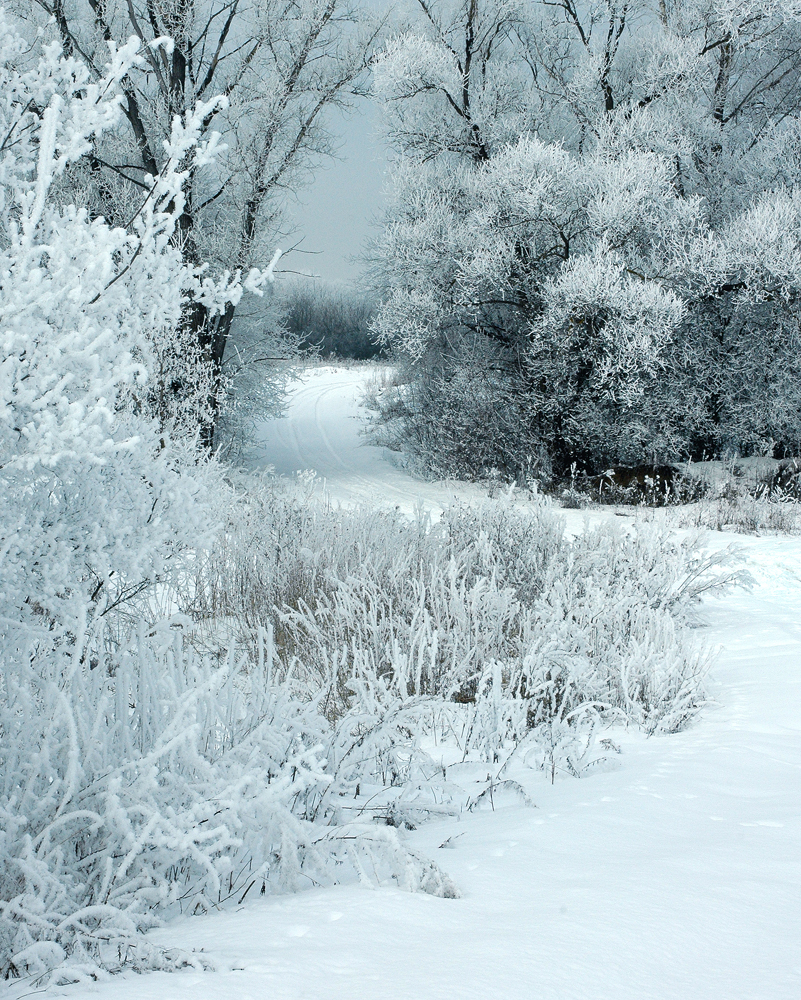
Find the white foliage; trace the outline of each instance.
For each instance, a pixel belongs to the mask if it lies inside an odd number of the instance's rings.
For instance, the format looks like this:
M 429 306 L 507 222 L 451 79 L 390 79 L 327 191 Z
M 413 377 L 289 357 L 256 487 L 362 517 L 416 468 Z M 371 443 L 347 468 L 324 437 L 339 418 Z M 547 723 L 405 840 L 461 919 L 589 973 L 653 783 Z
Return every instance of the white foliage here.
M 324 713 L 368 733 L 376 721 L 395 717 L 410 727 L 409 716 L 430 709 L 431 698 L 466 706 L 467 744 L 490 756 L 550 715 L 544 692 L 560 679 L 569 691 L 570 710 L 587 703 L 620 712 L 647 730 L 681 728 L 703 702 L 704 656 L 675 620 L 700 592 L 734 582 L 738 575 L 725 569 L 726 557 L 699 556 L 693 539 L 679 546 L 648 526 L 633 535 L 609 528 L 587 531 L 571 542 L 563 539 L 561 522 L 545 508 L 519 512 L 509 500 L 447 510 L 441 524 L 408 523 L 384 512 L 334 512 L 272 493 L 256 504 L 248 525 L 242 519 L 198 574 L 193 607 L 240 624 L 240 642 L 252 642 L 254 622 L 275 619 L 277 649 L 285 668 L 319 692 Z M 374 762 L 392 751 L 393 739 L 379 752 L 373 747 L 364 757 Z
M 38 975 L 59 964 L 64 979 L 132 961 L 150 965 L 147 944 L 137 934 L 158 922 L 157 913 L 179 906 L 187 911 L 204 910 L 233 895 L 240 896 L 251 882 L 292 880 L 291 860 L 280 858 L 283 840 L 301 841 L 288 804 L 324 780 L 314 752 L 315 731 L 305 731 L 303 707 L 280 704 L 280 695 L 264 686 L 259 672 L 244 687 L 243 665 L 230 660 L 216 671 L 185 652 L 168 633 L 156 644 L 141 638 L 137 647 L 117 660 L 89 668 L 77 647 L 66 671 L 56 658 L 31 657 L 30 666 L 5 670 L 0 748 L 3 766 L 0 914 L 0 947 L 4 975 Z
M 746 211 L 731 221 L 721 238 L 721 247 L 717 270 L 729 277 L 743 280 L 749 294 L 757 297 L 778 294 L 786 298 L 797 296 L 801 288 L 801 190 L 794 188 L 763 195 Z
M 519 474 L 539 448 L 527 423 L 539 424 L 544 450 L 573 447 L 586 428 L 569 429 L 576 406 L 608 400 L 630 409 L 661 366 L 663 353 L 687 315 L 680 285 L 707 229 L 700 199 L 679 197 L 672 184 L 672 169 L 665 158 L 648 151 L 614 150 L 605 139 L 582 157 L 532 136 L 522 136 L 479 165 L 436 164 L 398 169 L 397 204 L 379 247 L 386 269 L 386 293 L 373 327 L 380 338 L 409 365 L 411 386 L 394 411 L 402 414 L 403 445 L 439 474 L 476 474 L 497 466 Z M 461 445 L 450 441 L 451 427 L 460 428 Z M 496 433 L 483 444 L 481 422 Z M 502 423 L 506 412 L 513 414 L 510 428 Z M 527 387 L 545 385 L 540 395 Z
M 325 796 L 343 797 L 351 775 L 336 754 L 350 756 L 357 772 L 366 770 L 354 749 L 365 740 L 350 736 L 350 752 L 310 701 L 294 697 L 290 685 L 276 685 L 271 638 L 260 645 L 256 663 L 230 655 L 216 668 L 187 650 L 181 641 L 181 622 L 174 620 L 146 635 L 114 657 L 89 665 L 79 642 L 69 656 L 29 654 L 0 672 L 0 972 L 5 977 L 54 975 L 61 982 L 88 980 L 128 964 L 140 969 L 199 964 L 196 956 L 161 951 L 141 935 L 170 915 L 204 912 L 263 893 L 295 890 L 303 883 L 332 882 L 349 870 L 374 884 L 375 877 L 393 879 L 406 888 L 452 897 L 458 890 L 437 867 L 403 848 L 393 830 L 351 821 L 340 827 L 313 825 L 310 819 L 330 817 Z
M 84 614 L 97 618 L 169 571 L 181 549 L 207 541 L 213 528 L 203 496 L 218 476 L 212 464 L 197 462 L 192 438 L 197 426 L 197 409 L 206 405 L 213 379 L 200 358 L 185 353 L 180 321 L 184 298 L 197 286 L 198 276 L 184 264 L 170 241 L 184 202 L 182 187 L 192 163 L 215 155 L 216 135 L 201 140 L 201 122 L 220 101 L 201 103 L 182 120 L 176 116 L 165 149 L 166 159 L 126 229 L 113 228 L 74 205 L 58 203 L 55 184 L 121 116 L 119 81 L 139 59 L 136 39 L 118 50 L 111 44 L 105 76 L 92 80 L 84 64 L 62 56 L 56 44 L 29 53 L 0 14 L 0 132 L 5 138 L 0 174 L 4 211 L 0 231 L 0 343 L 0 549 L 4 567 L 0 605 L 4 618 L 47 632 L 75 628 Z M 217 285 L 206 278 L 206 287 L 219 299 L 242 292 L 237 279 Z M 18 68 L 24 50 L 28 69 Z
M 544 454 L 558 476 L 574 462 L 597 470 L 609 464 L 675 461 L 681 454 L 752 449 L 770 439 L 790 455 L 797 449 L 798 267 L 797 226 L 799 17 L 795 2 L 640 4 L 535 4 L 523 9 L 495 3 L 452 6 L 434 1 L 383 53 L 377 92 L 385 106 L 387 135 L 399 154 L 392 173 L 393 198 L 374 254 L 385 300 L 375 330 L 403 364 L 406 387 L 380 408 L 388 440 L 403 447 L 414 464 L 434 474 L 487 475 L 491 467 L 518 479 Z M 458 88 L 443 70 L 456 62 L 461 74 Z M 454 423 L 463 428 L 464 448 L 451 440 Z M 493 389 L 477 405 L 476 385 Z M 514 78 L 514 66 L 531 71 L 527 79 Z M 487 432 L 476 433 L 483 412 Z
M 430 89 L 459 88 L 459 73 L 454 56 L 445 47 L 431 39 L 417 35 L 402 35 L 388 41 L 374 61 L 374 89 L 379 96 L 392 100 L 407 98 Z
M 196 560 L 196 578 L 182 595 L 201 624 L 174 618 L 109 655 L 92 651 L 80 630 L 57 650 L 44 645 L 29 631 L 19 634 L 0 671 L 0 815 L 0 946 L 5 972 L 80 981 L 123 966 L 173 968 L 197 957 L 160 952 L 141 933 L 172 913 L 204 911 L 260 893 L 355 877 L 453 897 L 459 890 L 436 866 L 405 848 L 396 830 L 467 807 L 465 795 L 423 748 L 438 730 L 471 758 L 502 765 L 515 753 L 535 767 L 549 743 L 552 765 L 580 775 L 598 756 L 587 722 L 624 718 L 650 732 L 684 727 L 703 702 L 704 657 L 679 624 L 687 606 L 702 591 L 734 581 L 724 558 L 704 558 L 692 538 L 679 546 L 647 526 L 634 536 L 610 526 L 566 540 L 560 520 L 544 507 L 519 511 L 511 499 L 449 509 L 438 527 L 383 511 L 341 512 L 274 487 L 237 499 L 214 550 Z M 215 665 L 190 651 L 187 639 L 212 645 L 220 631 L 252 649 L 251 656 L 220 656 Z
M 628 394 L 637 392 L 640 374 L 652 372 L 658 365 L 662 349 L 686 313 L 684 303 L 672 290 L 664 288 L 660 283 L 634 275 L 617 254 L 602 242 L 590 254 L 572 257 L 561 270 L 557 278 L 545 282 L 543 296 L 547 304 L 547 312 L 535 329 L 535 337 L 543 338 L 572 325 L 582 325 L 593 330 L 598 341 L 594 349 L 597 360 L 596 385 L 613 391 L 623 381 L 623 391 Z

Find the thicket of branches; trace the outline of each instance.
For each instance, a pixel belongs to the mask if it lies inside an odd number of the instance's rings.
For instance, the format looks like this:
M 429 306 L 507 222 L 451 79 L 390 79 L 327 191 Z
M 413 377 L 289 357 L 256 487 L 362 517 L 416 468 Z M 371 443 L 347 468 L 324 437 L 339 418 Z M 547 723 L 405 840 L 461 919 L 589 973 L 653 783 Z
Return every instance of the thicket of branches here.
M 705 657 L 679 625 L 701 593 L 741 579 L 727 565 L 729 555 L 709 556 L 700 551 L 695 537 L 678 544 L 650 524 L 633 534 L 609 525 L 586 531 L 572 540 L 565 536 L 563 523 L 549 506 L 518 508 L 512 495 L 476 505 L 453 505 L 434 525 L 423 515 L 411 520 L 391 510 L 334 511 L 316 499 L 276 485 L 260 494 L 254 490 L 204 559 L 183 596 L 185 612 L 209 625 L 208 642 L 227 636 L 255 656 L 262 622 L 273 621 L 276 656 L 321 694 L 321 708 L 334 721 L 361 705 L 363 680 L 389 701 L 425 698 L 472 706 L 464 752 L 488 753 L 486 741 L 496 740 L 492 754 L 503 754 L 552 716 L 590 709 L 623 716 L 650 732 L 682 729 L 702 703 Z M 497 731 L 488 732 L 480 719 L 490 697 L 497 701 Z
M 344 0 L 301 0 L 287 5 L 246 0 L 7 0 L 6 6 L 20 14 L 19 25 L 31 43 L 39 30 L 67 56 L 83 64 L 92 79 L 101 78 L 109 43 L 122 46 L 133 36 L 141 41 L 142 61 L 130 67 L 121 82 L 121 114 L 113 129 L 105 131 L 62 180 L 69 196 L 112 225 L 126 227 L 150 178 L 158 176 L 165 162 L 164 141 L 169 137 L 174 117 L 188 114 L 202 101 L 206 113 L 198 123 L 200 140 L 218 134 L 216 157 L 187 164 L 183 203 L 173 240 L 185 263 L 233 273 L 269 265 L 281 234 L 286 189 L 300 186 L 321 159 L 334 153 L 335 144 L 324 119 L 328 108 L 344 107 L 360 90 L 382 20 Z M 282 368 L 273 359 L 288 357 L 293 347 L 275 313 L 263 315 L 257 329 L 236 330 L 236 303 L 229 299 L 221 310 L 200 300 L 184 305 L 181 321 L 194 352 L 208 366 L 212 379 L 204 410 L 198 417 L 205 447 L 213 449 L 218 419 L 234 383 L 242 396 L 253 384 L 250 372 L 280 388 Z M 255 338 L 259 341 L 251 350 L 242 346 Z
M 799 415 L 799 294 L 798 187 L 801 22 L 793 2 L 631 4 L 612 0 L 587 8 L 566 2 L 527 5 L 499 1 L 420 2 L 404 30 L 387 43 L 375 62 L 375 91 L 385 107 L 386 134 L 398 154 L 386 227 L 373 248 L 374 272 L 383 300 L 374 327 L 400 363 L 399 387 L 382 401 L 389 433 L 428 470 L 469 476 L 497 469 L 510 476 L 562 474 L 575 462 L 593 472 L 615 464 L 659 463 L 737 453 L 796 454 L 801 446 Z
M 302 283 L 298 281 L 282 289 L 281 301 L 285 312 L 285 323 L 290 332 L 297 340 L 302 349 L 317 351 L 321 357 L 332 356 L 345 359 L 366 360 L 376 357 L 380 352 L 371 328 L 371 321 L 375 312 L 375 302 L 370 295 L 345 286 L 307 280 Z
M 700 555 L 695 539 L 674 543 L 649 524 L 635 535 L 611 525 L 569 539 L 551 508 L 518 509 L 512 497 L 447 510 L 438 525 L 385 510 L 336 511 L 294 485 L 249 483 L 248 493 L 229 494 L 224 529 L 169 582 L 173 605 L 184 609 L 165 621 L 146 618 L 104 647 L 86 621 L 54 643 L 29 627 L 6 628 L 0 677 L 0 819 L 0 957 L 4 976 L 80 981 L 129 965 L 143 970 L 197 964 L 199 956 L 158 949 L 143 933 L 171 915 L 209 912 L 252 896 L 359 878 L 453 898 L 459 890 L 439 868 L 406 847 L 397 829 L 478 806 L 489 786 L 523 792 L 511 775 L 540 770 L 552 781 L 607 766 L 616 746 L 605 734 L 618 721 L 654 734 L 682 730 L 703 704 L 707 656 L 682 623 L 700 594 L 737 581 L 723 556 Z M 452 761 L 476 765 L 470 783 L 450 772 Z

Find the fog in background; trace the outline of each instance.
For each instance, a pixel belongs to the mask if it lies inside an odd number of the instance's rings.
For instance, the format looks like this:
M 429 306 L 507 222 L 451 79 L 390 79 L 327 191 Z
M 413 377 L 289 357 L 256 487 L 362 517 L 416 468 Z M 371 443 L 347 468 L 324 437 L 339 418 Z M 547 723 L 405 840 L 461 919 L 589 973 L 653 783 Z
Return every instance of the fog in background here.
M 376 231 L 373 224 L 380 216 L 384 200 L 383 187 L 387 163 L 385 147 L 378 131 L 379 110 L 369 100 L 357 101 L 355 110 L 346 116 L 338 112 L 331 115 L 331 132 L 340 138 L 338 159 L 324 161 L 314 172 L 313 181 L 288 199 L 287 222 L 291 235 L 285 236 L 281 249 L 298 244 L 303 253 L 293 252 L 282 262 L 285 269 L 317 276 L 327 281 L 347 282 L 358 286 L 363 265 L 357 258 L 364 250 L 365 241 Z

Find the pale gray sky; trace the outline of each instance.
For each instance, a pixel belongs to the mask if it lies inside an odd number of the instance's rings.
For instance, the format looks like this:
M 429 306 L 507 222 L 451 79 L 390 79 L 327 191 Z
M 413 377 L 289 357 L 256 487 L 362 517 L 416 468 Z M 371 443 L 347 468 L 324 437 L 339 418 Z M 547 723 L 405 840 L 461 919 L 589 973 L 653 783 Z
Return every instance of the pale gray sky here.
M 346 118 L 338 115 L 331 120 L 332 131 L 340 136 L 341 150 L 339 159 L 325 163 L 315 171 L 314 180 L 288 204 L 288 220 L 298 231 L 289 241 L 294 242 L 302 238 L 301 249 L 320 252 L 314 255 L 293 254 L 283 262 L 286 267 L 318 275 L 327 280 L 358 282 L 361 265 L 351 258 L 362 252 L 365 241 L 374 230 L 370 224 L 381 213 L 386 162 L 385 151 L 376 128 L 376 110 L 370 102 L 363 100 L 355 113 Z

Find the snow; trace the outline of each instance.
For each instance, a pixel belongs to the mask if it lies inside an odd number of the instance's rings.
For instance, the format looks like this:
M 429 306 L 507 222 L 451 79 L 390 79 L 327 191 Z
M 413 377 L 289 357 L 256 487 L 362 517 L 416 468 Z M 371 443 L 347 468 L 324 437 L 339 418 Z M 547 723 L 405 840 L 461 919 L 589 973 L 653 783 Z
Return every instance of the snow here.
M 567 1000 L 724 1000 L 795 1000 L 801 992 L 801 539 L 785 537 L 734 539 L 721 533 L 712 540 L 718 545 L 738 540 L 747 552 L 756 587 L 704 602 L 701 635 L 711 647 L 720 647 L 711 675 L 712 702 L 684 734 L 646 738 L 633 732 L 614 735 L 623 749 L 614 770 L 548 783 L 539 772 L 516 770 L 537 808 L 500 800 L 491 808 L 428 824 L 408 835 L 410 845 L 436 860 L 454 878 L 463 895 L 455 900 L 356 885 L 311 890 L 291 896 L 249 900 L 234 911 L 178 920 L 152 935 L 162 944 L 202 952 L 215 971 L 124 975 L 92 985 L 51 987 L 37 996 L 129 1000 L 263 1000 Z M 307 375 L 285 419 L 263 428 L 261 452 L 281 472 L 315 468 L 334 500 L 349 503 L 382 498 L 408 511 L 419 501 L 436 509 L 456 491 L 456 485 L 420 483 L 393 466 L 388 456 L 359 437 L 357 393 L 365 378 L 364 369 L 318 369 Z M 11 988 L 15 997 L 33 989 L 17 982 Z
M 278 474 L 287 475 L 310 470 L 316 472 L 321 486 L 333 501 L 347 505 L 384 502 L 410 514 L 420 503 L 435 513 L 458 496 L 478 496 L 480 490 L 462 483 L 430 483 L 413 478 L 395 465 L 390 451 L 367 443 L 364 434 L 363 412 L 360 403 L 367 379 L 378 369 L 371 367 L 322 367 L 308 369 L 294 393 L 285 418 L 262 423 L 251 460 L 256 466 L 270 464 Z

